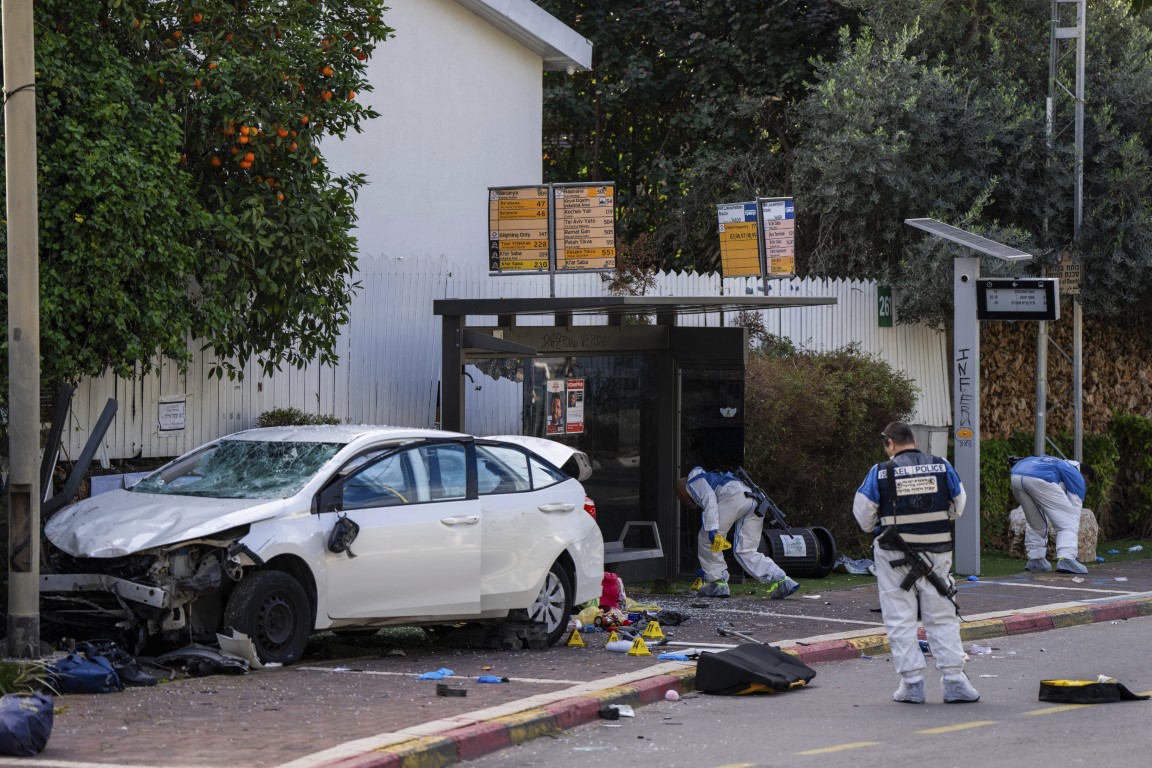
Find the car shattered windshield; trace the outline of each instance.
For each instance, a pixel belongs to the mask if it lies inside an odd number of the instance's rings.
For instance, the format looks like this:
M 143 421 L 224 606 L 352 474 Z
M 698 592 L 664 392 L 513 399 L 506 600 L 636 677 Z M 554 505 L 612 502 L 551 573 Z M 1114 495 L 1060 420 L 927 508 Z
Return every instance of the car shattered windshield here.
M 343 446 L 335 443 L 225 440 L 177 461 L 147 477 L 132 488 L 133 492 L 143 493 L 242 499 L 260 499 L 285 498 L 298 492 Z

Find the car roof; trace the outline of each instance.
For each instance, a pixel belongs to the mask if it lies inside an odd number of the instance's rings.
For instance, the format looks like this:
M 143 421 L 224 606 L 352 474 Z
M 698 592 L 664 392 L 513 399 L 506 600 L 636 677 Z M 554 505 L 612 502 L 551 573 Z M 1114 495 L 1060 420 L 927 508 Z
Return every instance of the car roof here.
M 364 439 L 415 439 L 456 438 L 466 436 L 459 433 L 431 429 L 374 425 L 363 425 L 342 424 L 338 425 L 310 425 L 256 428 L 235 433 L 222 438 L 228 440 L 242 440 L 280 442 L 328 442 L 345 444 Z

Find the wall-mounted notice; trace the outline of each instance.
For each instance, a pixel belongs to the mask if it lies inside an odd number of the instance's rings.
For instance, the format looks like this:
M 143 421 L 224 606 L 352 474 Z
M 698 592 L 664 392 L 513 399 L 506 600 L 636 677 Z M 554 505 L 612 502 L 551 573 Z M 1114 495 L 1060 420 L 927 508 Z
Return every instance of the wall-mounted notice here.
M 557 270 L 589 269 L 594 270 L 614 269 L 616 256 L 614 184 L 554 184 L 553 189 Z
M 791 277 L 795 275 L 795 212 L 793 199 L 789 197 L 779 198 L 758 198 L 762 226 L 765 261 L 767 268 L 767 276 L 775 278 Z
M 726 277 L 747 276 L 758 276 L 762 274 L 756 202 L 717 205 L 719 237 L 720 241 L 722 274 Z
M 549 189 L 547 185 L 538 186 L 489 188 L 489 270 L 493 273 L 537 272 L 548 271 L 550 266 L 549 215 Z

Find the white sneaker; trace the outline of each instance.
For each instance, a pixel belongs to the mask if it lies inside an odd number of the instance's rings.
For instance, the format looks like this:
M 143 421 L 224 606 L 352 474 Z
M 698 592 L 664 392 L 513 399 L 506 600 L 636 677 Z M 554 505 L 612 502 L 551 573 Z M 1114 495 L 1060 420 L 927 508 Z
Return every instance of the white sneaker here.
M 914 682 L 910 682 L 902 679 L 900 686 L 894 693 L 892 697 L 894 701 L 905 703 L 923 704 L 925 702 L 924 683 L 923 679 Z
M 958 703 L 975 702 L 979 700 L 980 694 L 971 684 L 965 674 L 957 674 L 955 675 L 947 675 L 942 678 L 943 699 L 945 703 Z

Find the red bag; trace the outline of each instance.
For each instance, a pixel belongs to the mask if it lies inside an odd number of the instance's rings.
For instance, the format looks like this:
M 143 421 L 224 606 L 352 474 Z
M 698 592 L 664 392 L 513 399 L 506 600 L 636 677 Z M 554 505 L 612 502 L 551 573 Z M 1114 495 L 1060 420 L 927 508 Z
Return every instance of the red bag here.
M 617 574 L 605 572 L 602 582 L 602 594 L 599 603 L 599 607 L 604 611 L 622 608 L 623 596 L 623 582 Z

